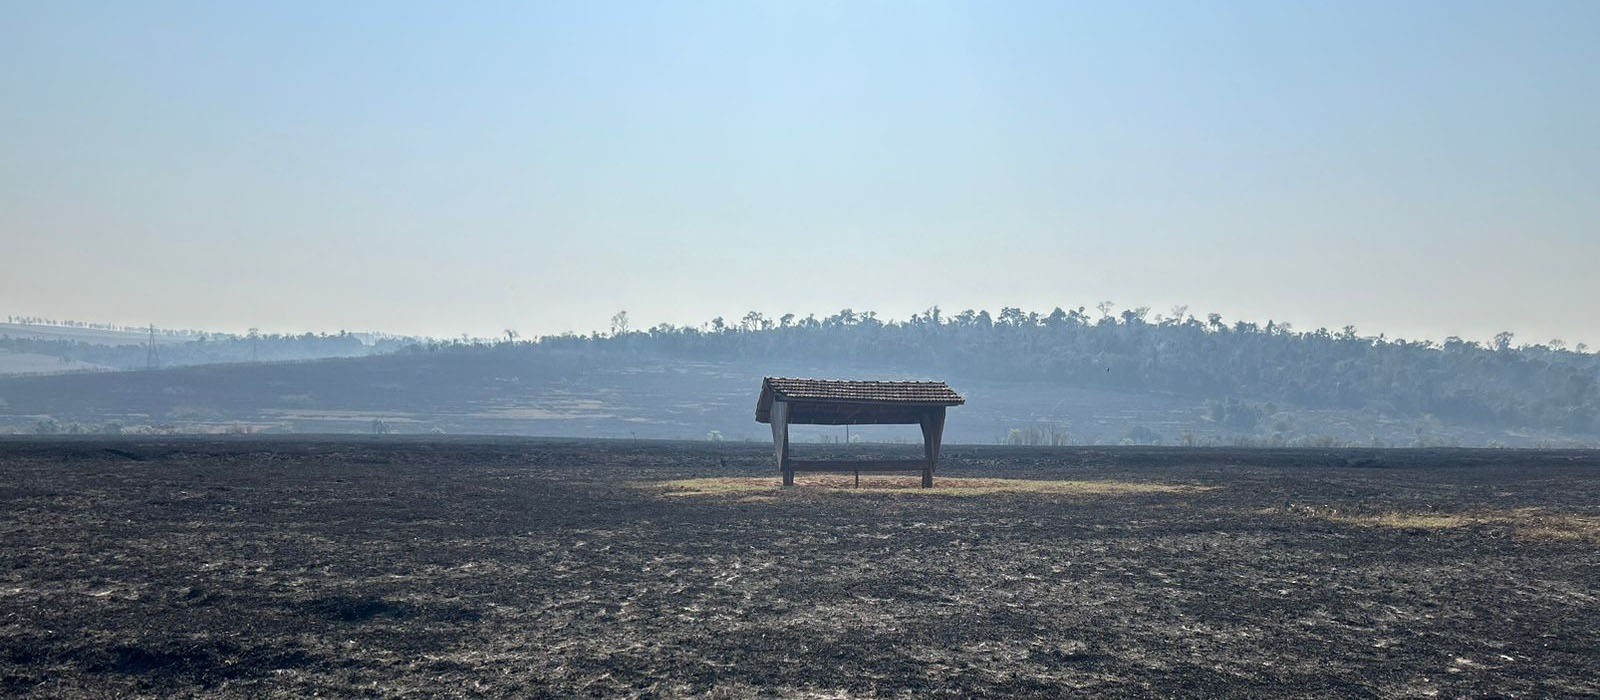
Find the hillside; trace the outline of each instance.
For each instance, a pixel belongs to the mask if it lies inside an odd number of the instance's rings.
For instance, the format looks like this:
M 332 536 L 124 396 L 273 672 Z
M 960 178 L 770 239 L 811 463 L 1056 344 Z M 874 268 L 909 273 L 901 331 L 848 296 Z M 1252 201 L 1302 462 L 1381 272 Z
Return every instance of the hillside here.
M 0 376 L 88 371 L 147 369 L 153 362 L 156 367 L 176 367 L 207 364 L 318 359 L 336 357 L 357 357 L 396 351 L 416 339 L 372 334 L 251 334 L 241 335 L 184 330 L 139 330 L 78 323 L 0 323 Z M 149 354 L 152 339 L 156 350 L 154 358 Z
M 1474 397 L 1478 405 L 1553 406 L 1530 389 L 1559 381 L 1545 374 L 1592 378 L 1593 356 L 1567 353 L 1570 366 L 1532 365 L 1541 350 L 1436 349 L 1329 339 L 1342 354 L 1316 377 L 1346 394 L 1344 402 L 1316 395 L 1313 382 L 1274 384 L 1266 378 L 1318 374 L 1310 354 L 1323 342 L 1315 337 L 1201 331 L 1208 346 L 1189 353 L 1154 324 L 1149 330 L 1117 325 L 1080 327 L 1076 341 L 1103 348 L 1088 359 L 1046 347 L 1047 327 L 1032 332 L 991 326 L 987 333 L 948 324 L 914 344 L 908 334 L 926 331 L 910 324 L 797 327 L 707 332 L 663 329 L 605 337 L 562 337 L 519 343 L 418 346 L 392 355 L 296 362 L 214 365 L 160 370 L 0 379 L 0 432 L 170 431 L 471 433 L 598 437 L 763 440 L 767 429 L 753 421 L 753 404 L 762 375 L 947 379 L 970 400 L 952 414 L 948 440 L 969 443 L 1332 445 L 1594 445 L 1593 432 L 1523 421 L 1489 420 L 1469 409 L 1449 414 L 1404 410 L 1400 390 L 1362 393 L 1350 377 L 1405 376 L 1432 362 L 1433 392 Z M 896 441 L 916 439 L 913 428 L 856 428 L 851 439 Z M 1155 358 L 1135 344 L 1120 351 L 1109 341 L 1139 333 L 1156 335 Z M 845 432 L 839 428 L 800 428 L 799 441 L 839 441 Z M 1569 394 L 1564 416 L 1592 408 L 1592 386 Z M 1448 361 L 1479 366 L 1482 376 L 1444 375 Z M 1531 390 L 1509 397 L 1481 389 L 1518 382 Z M 1216 367 L 1208 376 L 1190 377 L 1181 370 L 1189 362 Z M 1270 348 L 1271 362 L 1252 358 L 1249 345 Z M 1218 391 L 1211 385 L 1231 382 L 1239 391 Z

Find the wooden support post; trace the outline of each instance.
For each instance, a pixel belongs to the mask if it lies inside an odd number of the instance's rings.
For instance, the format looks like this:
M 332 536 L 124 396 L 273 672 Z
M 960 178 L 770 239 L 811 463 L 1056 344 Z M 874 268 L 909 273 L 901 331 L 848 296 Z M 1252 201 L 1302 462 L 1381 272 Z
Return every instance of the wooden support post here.
M 931 408 L 920 417 L 920 424 L 923 434 L 926 462 L 923 473 L 922 488 L 931 488 L 933 484 L 933 475 L 936 470 L 938 456 L 942 440 L 942 433 L 944 426 L 946 409 L 942 406 Z
M 771 408 L 770 419 L 774 442 L 775 454 L 782 477 L 782 485 L 791 487 L 794 483 L 794 476 L 790 465 L 788 439 L 788 424 L 789 406 L 787 402 L 781 401 L 774 401 Z

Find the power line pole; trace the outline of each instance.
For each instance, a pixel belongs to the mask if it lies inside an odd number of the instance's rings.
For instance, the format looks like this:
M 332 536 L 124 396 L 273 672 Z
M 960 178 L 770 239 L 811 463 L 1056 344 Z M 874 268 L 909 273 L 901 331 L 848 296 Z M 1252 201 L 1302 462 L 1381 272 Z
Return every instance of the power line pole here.
M 147 347 L 147 369 L 153 370 L 159 368 L 159 354 L 156 342 L 156 330 L 153 322 L 149 327 L 149 337 Z

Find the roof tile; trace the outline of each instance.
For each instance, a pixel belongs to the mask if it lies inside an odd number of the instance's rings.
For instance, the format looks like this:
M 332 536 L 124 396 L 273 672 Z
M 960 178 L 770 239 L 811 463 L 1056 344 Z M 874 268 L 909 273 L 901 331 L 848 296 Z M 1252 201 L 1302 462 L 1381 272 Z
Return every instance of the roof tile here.
M 873 381 L 808 379 L 769 377 L 763 381 L 772 391 L 775 398 L 789 400 L 881 402 L 906 404 L 954 406 L 963 404 L 965 400 L 943 381 Z

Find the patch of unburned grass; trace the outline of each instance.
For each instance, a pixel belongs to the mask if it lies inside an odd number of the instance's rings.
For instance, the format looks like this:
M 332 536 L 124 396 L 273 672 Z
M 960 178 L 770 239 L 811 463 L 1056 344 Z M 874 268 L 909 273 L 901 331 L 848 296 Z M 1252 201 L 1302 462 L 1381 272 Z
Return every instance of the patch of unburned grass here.
M 1329 517 L 1333 521 L 1362 526 L 1429 530 L 1458 528 L 1474 524 L 1474 520 L 1466 516 L 1391 512 L 1372 515 L 1341 515 Z
M 1359 526 L 1419 530 L 1440 530 L 1482 526 L 1496 526 L 1509 527 L 1515 537 L 1530 539 L 1547 539 L 1600 542 L 1600 517 L 1553 513 L 1537 508 L 1482 510 L 1451 514 L 1392 511 L 1374 514 L 1357 514 L 1305 511 L 1310 515 L 1337 522 Z
M 841 493 L 861 493 L 951 496 L 979 496 L 995 494 L 1042 494 L 1072 496 L 1129 496 L 1155 494 L 1191 494 L 1211 490 L 1215 487 L 1168 483 L 1102 480 L 1044 480 L 954 477 L 935 477 L 933 488 L 923 489 L 918 476 L 863 476 L 858 487 L 852 475 L 797 475 L 795 486 L 786 490 L 778 477 L 731 477 L 688 479 L 640 484 L 670 497 L 702 497 L 733 496 L 744 502 L 770 501 L 784 494 Z

